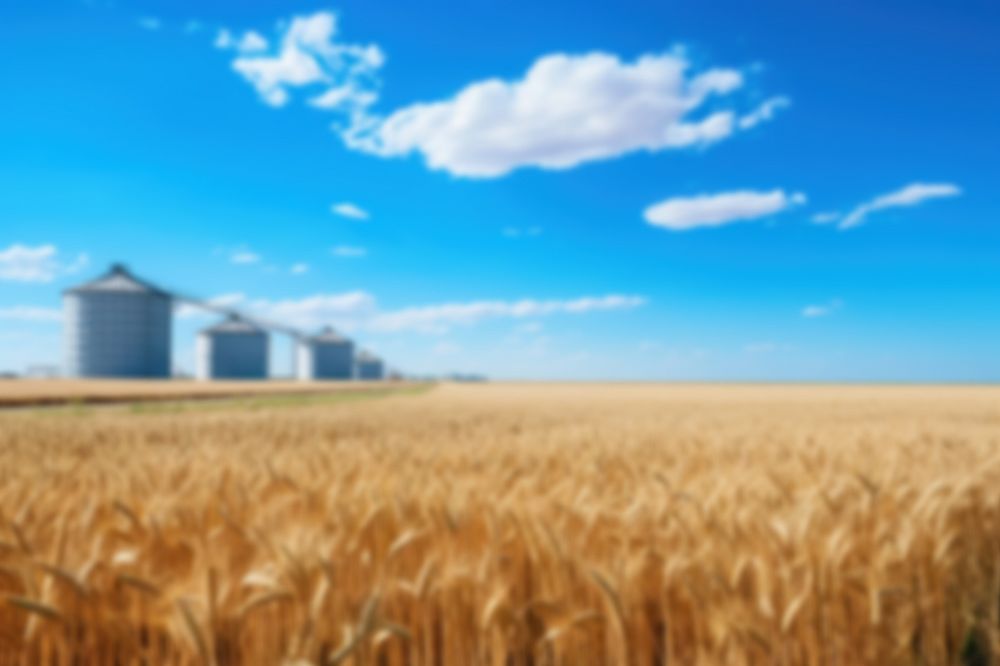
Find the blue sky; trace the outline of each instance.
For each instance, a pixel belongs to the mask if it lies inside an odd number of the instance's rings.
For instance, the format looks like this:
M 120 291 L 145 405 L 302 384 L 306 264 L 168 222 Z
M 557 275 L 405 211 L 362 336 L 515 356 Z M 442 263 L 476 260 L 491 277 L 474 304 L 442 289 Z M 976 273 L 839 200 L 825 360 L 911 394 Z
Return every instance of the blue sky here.
M 602 2 L 439 1 L 244 2 L 13 0 L 0 8 L 0 370 L 59 362 L 60 291 L 120 260 L 148 279 L 309 329 L 330 321 L 407 372 L 484 372 L 498 378 L 931 381 L 1000 380 L 1000 206 L 995 195 L 1000 178 L 1000 94 L 1000 8 L 991 2 Z M 176 323 L 176 365 L 192 368 L 194 332 L 212 319 L 181 311 Z M 276 342 L 275 371 L 287 371 L 287 344 Z

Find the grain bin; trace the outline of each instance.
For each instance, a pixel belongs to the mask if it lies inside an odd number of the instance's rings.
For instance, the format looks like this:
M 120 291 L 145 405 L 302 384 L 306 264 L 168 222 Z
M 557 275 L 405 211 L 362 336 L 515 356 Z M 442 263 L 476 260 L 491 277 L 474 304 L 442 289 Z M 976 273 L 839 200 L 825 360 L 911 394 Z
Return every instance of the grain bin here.
M 166 378 L 171 374 L 171 334 L 173 298 L 171 294 L 132 275 L 124 265 L 114 264 L 107 273 L 94 280 L 65 291 L 63 296 L 65 320 L 65 373 L 72 377 Z
M 299 380 L 329 380 L 333 379 L 348 380 L 353 378 L 354 366 L 354 345 L 352 341 L 339 335 L 331 327 L 326 327 L 313 337 L 301 338 L 297 344 L 297 372 Z
M 357 356 L 355 360 L 355 377 L 360 380 L 372 381 L 376 381 L 384 379 L 384 364 L 382 360 L 374 355 L 366 351 L 362 351 Z
M 196 346 L 197 357 L 196 375 L 199 380 L 226 379 L 238 379 L 242 380 L 263 379 L 268 376 L 269 354 L 269 337 L 266 331 L 258 326 L 236 315 L 231 315 L 226 319 L 201 331 L 198 336 Z

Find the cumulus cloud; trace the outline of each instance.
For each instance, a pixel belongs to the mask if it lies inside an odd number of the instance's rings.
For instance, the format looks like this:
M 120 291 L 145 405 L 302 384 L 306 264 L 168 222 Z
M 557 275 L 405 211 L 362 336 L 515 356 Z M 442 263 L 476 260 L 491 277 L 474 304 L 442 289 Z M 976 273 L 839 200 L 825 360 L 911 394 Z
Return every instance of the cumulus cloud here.
M 15 307 L 0 308 L 0 320 L 27 322 L 58 322 L 62 320 L 62 314 L 59 309 L 34 306 L 13 306 Z
M 271 106 L 280 107 L 287 104 L 294 89 L 311 90 L 313 105 L 322 108 L 337 108 L 359 116 L 375 99 L 376 75 L 386 58 L 376 44 L 364 45 L 343 43 L 336 40 L 338 28 L 336 14 L 324 11 L 307 16 L 295 16 L 279 36 L 277 48 L 270 53 L 263 36 L 253 40 L 254 51 L 264 51 L 258 54 L 243 54 L 233 62 L 233 69 L 255 87 L 262 101 Z M 246 34 L 241 43 L 247 40 Z M 232 40 L 230 35 L 227 46 Z
M 801 193 L 786 193 L 782 188 L 764 192 L 746 190 L 668 199 L 648 207 L 643 214 L 648 224 L 676 231 L 688 230 L 700 227 L 716 227 L 738 222 L 752 220 L 782 212 L 793 206 L 805 203 L 806 197 Z
M 928 200 L 939 198 L 955 197 L 961 194 L 961 189 L 956 185 L 949 183 L 924 183 L 916 182 L 897 190 L 877 197 L 856 207 L 841 220 L 838 226 L 842 230 L 859 226 L 864 223 L 870 214 L 879 211 L 894 208 L 916 206 Z
M 367 249 L 362 247 L 342 245 L 331 248 L 331 253 L 335 256 L 345 258 L 359 258 L 367 256 Z
M 239 51 L 243 53 L 252 53 L 266 51 L 269 46 L 269 41 L 256 31 L 247 31 L 239 41 L 236 46 Z
M 342 202 L 331 205 L 331 212 L 336 215 L 347 218 L 359 220 L 368 220 L 370 216 L 368 212 L 355 204 L 350 202 Z
M 48 244 L 32 247 L 16 243 L 0 251 L 0 281 L 39 283 L 51 282 L 59 276 L 77 273 L 89 264 L 89 256 L 82 253 L 66 263 L 59 259 L 59 250 L 54 245 Z
M 741 119 L 731 103 L 722 108 L 722 100 L 744 85 L 744 75 L 736 69 L 713 69 L 693 74 L 690 64 L 681 53 L 647 54 L 629 63 L 612 54 L 596 52 L 582 55 L 552 54 L 539 58 L 519 80 L 486 79 L 467 86 L 450 99 L 413 104 L 382 118 L 354 125 L 342 134 L 349 147 L 384 157 L 421 153 L 430 168 L 468 177 L 499 177 L 524 166 L 563 170 L 590 161 L 606 159 L 641 150 L 653 152 L 708 145 L 730 137 L 742 124 L 749 127 L 769 118 L 787 100 L 776 98 Z
M 824 304 L 814 304 L 805 306 L 801 312 L 802 316 L 806 318 L 817 318 L 831 315 L 842 307 L 843 303 L 840 299 L 836 299 Z

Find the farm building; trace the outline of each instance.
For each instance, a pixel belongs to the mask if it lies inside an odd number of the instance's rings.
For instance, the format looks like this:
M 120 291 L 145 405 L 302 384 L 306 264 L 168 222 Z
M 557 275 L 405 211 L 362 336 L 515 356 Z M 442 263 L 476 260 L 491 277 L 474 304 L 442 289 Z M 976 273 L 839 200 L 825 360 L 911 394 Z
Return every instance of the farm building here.
M 297 344 L 297 375 L 300 380 L 351 380 L 354 376 L 354 345 L 352 341 L 339 335 L 331 327 L 326 327 L 315 336 L 300 339 Z
M 360 380 L 374 381 L 384 379 L 385 373 L 383 360 L 366 351 L 362 351 L 357 356 L 355 360 L 355 377 Z
M 171 370 L 171 332 L 173 299 L 171 294 L 136 277 L 123 265 L 115 264 L 102 277 L 64 291 L 65 331 L 64 337 L 66 365 L 65 372 L 68 376 L 83 378 L 115 377 L 130 378 L 168 378 Z
M 200 380 L 223 379 L 263 379 L 268 376 L 269 356 L 269 335 L 264 329 L 236 315 L 230 315 L 227 319 L 200 332 L 197 339 L 197 353 L 196 376 Z

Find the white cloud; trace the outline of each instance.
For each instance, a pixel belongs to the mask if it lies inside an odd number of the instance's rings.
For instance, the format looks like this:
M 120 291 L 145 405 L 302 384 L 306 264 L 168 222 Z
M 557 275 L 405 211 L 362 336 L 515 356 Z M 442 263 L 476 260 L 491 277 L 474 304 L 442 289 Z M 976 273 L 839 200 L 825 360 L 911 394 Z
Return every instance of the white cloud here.
M 923 202 L 932 199 L 959 196 L 962 190 L 956 185 L 949 183 L 923 183 L 917 182 L 859 205 L 842 219 L 839 225 L 839 229 L 849 229 L 863 224 L 869 214 L 878 211 L 892 208 L 916 206 Z
M 833 223 L 839 219 L 841 215 L 838 211 L 825 211 L 814 214 L 810 219 L 813 223 L 821 225 Z
M 532 319 L 519 327 L 525 333 L 539 333 L 543 326 L 536 318 L 552 315 L 573 315 L 634 309 L 647 303 L 645 297 L 630 295 L 611 295 L 563 300 L 524 299 L 512 301 L 488 300 L 417 306 L 391 310 L 381 310 L 374 296 L 364 291 L 354 291 L 345 293 L 317 294 L 299 299 L 274 300 L 264 299 L 251 300 L 241 293 L 220 295 L 210 300 L 212 304 L 240 308 L 249 314 L 273 322 L 310 331 L 330 324 L 343 331 L 364 331 L 376 333 L 389 333 L 410 331 L 441 334 L 456 326 L 468 326 L 492 319 Z M 193 318 L 203 311 L 193 306 L 183 304 L 177 311 L 180 318 Z
M 359 220 L 368 220 L 370 216 L 368 212 L 355 204 L 350 202 L 342 202 L 331 205 L 331 212 L 342 217 Z
M 471 325 L 487 319 L 536 317 L 555 314 L 581 314 L 599 311 L 621 310 L 637 308 L 645 304 L 647 300 L 641 296 L 619 295 L 608 295 L 600 297 L 585 297 L 572 300 L 545 300 L 525 299 L 517 301 L 480 301 L 413 307 L 380 314 L 370 322 L 370 328 L 379 331 L 393 331 L 414 330 L 428 332 L 443 331 L 454 325 Z
M 376 312 L 375 298 L 363 290 L 338 294 L 318 294 L 300 299 L 291 299 L 275 301 L 260 299 L 249 302 L 246 306 L 250 312 L 272 321 L 309 330 L 332 324 L 347 330 L 357 329 Z
M 261 259 L 260 255 L 252 251 L 244 249 L 240 249 L 233 252 L 230 256 L 230 262 L 234 264 L 245 265 L 259 263 Z
M 791 102 L 787 97 L 781 96 L 777 96 L 766 100 L 755 109 L 740 118 L 738 122 L 739 129 L 748 130 L 764 122 L 772 120 L 778 110 L 790 106 Z
M 145 30 L 156 31 L 161 28 L 161 20 L 155 17 L 141 17 L 137 22 L 139 26 Z
M 762 192 L 746 190 L 694 196 L 672 198 L 650 206 L 643 213 L 648 224 L 676 231 L 687 230 L 700 227 L 715 227 L 742 221 L 752 220 L 782 212 L 792 206 L 805 203 L 806 197 L 801 193 L 786 194 L 781 188 L 766 192 Z
M 552 54 L 539 58 L 519 81 L 506 81 L 495 78 L 472 83 L 450 99 L 414 104 L 391 113 L 386 119 L 368 118 L 354 124 L 341 134 L 350 147 L 384 157 L 421 153 L 430 168 L 470 177 L 499 177 L 524 166 L 563 170 L 588 161 L 606 159 L 641 150 L 656 151 L 708 145 L 732 136 L 741 119 L 733 108 L 718 108 L 717 100 L 744 86 L 743 73 L 734 69 L 715 69 L 693 74 L 689 63 L 681 53 L 647 54 L 630 63 L 612 54 L 596 52 L 583 55 Z M 751 126 L 769 117 L 782 102 L 772 101 L 743 118 Z
M 90 264 L 88 255 L 82 253 L 67 264 L 60 262 L 58 249 L 54 245 L 48 244 L 32 247 L 16 243 L 0 251 L 0 281 L 47 283 L 62 275 L 75 274 Z
M 839 299 L 835 299 L 825 304 L 818 304 L 808 305 L 802 309 L 801 313 L 804 318 L 816 318 L 828 316 L 841 308 L 844 303 Z
M 346 258 L 359 258 L 364 257 L 368 254 L 366 248 L 354 246 L 340 245 L 342 246 L 337 246 L 331 249 L 331 252 L 334 256 Z
M 310 269 L 309 264 L 305 263 L 296 263 L 289 269 L 291 274 L 296 275 L 301 275 L 307 273 Z
M 5 320 L 27 322 L 58 322 L 62 320 L 62 314 L 61 310 L 54 308 L 31 306 L 13 306 L 15 307 L 0 308 L 0 320 Z
M 256 31 L 246 31 L 236 46 L 236 49 L 242 53 L 254 53 L 267 50 L 269 46 L 269 41 Z
M 185 34 L 194 34 L 199 32 L 204 29 L 204 25 L 199 21 L 195 19 L 191 19 L 186 22 L 184 26 L 183 30 Z
M 232 34 L 228 29 L 223 28 L 219 30 L 213 43 L 216 48 L 222 50 L 229 49 L 235 46 L 235 39 Z
M 233 61 L 233 69 L 254 86 L 262 100 L 268 105 L 280 107 L 288 103 L 291 90 L 307 88 L 321 91 L 312 98 L 312 104 L 321 108 L 339 108 L 354 115 L 363 114 L 365 108 L 375 101 L 376 76 L 386 57 L 376 45 L 347 44 L 336 41 L 337 17 L 333 12 L 318 12 L 312 15 L 294 17 L 280 35 L 280 46 L 273 54 L 243 55 Z

